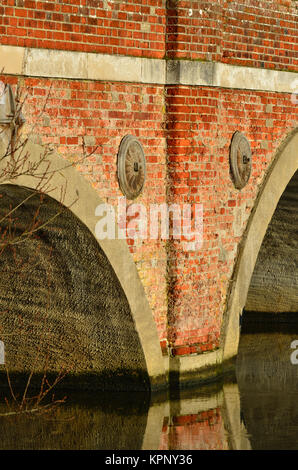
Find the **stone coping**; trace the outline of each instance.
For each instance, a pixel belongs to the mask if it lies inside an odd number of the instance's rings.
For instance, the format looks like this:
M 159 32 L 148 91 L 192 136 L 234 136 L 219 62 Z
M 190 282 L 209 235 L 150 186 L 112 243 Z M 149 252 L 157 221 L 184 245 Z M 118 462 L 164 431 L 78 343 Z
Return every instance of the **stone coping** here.
M 255 90 L 289 93 L 298 93 L 298 75 L 292 72 L 237 66 L 216 62 L 209 62 L 185 60 L 168 60 L 104 54 L 30 48 L 14 46 L 0 45 L 0 65 L 3 73 L 8 74 L 39 77 L 85 80 L 114 81 L 149 84 L 166 85 L 210 86 L 236 89 Z

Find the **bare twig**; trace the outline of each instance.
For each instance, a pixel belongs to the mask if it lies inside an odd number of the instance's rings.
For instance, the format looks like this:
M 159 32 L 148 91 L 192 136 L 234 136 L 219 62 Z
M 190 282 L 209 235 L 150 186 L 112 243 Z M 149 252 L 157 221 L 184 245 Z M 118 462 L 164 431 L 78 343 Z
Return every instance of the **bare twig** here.
M 52 150 L 45 145 L 39 156 L 33 158 L 27 146 L 38 124 L 38 118 L 24 137 L 19 130 L 19 125 L 23 107 L 29 96 L 28 90 L 23 95 L 18 85 L 17 90 L 17 109 L 10 126 L 0 129 L 0 133 L 7 132 L 10 136 L 8 144 L 0 159 L 0 185 L 7 182 L 12 183 L 21 177 L 30 176 L 34 182 L 35 187 L 31 190 L 29 195 L 17 203 L 14 207 L 10 206 L 6 213 L 2 214 L 0 220 L 0 257 L 8 246 L 12 251 L 12 256 L 22 276 L 27 263 L 18 259 L 18 253 L 16 247 L 30 237 L 38 238 L 38 232 L 48 226 L 64 211 L 69 209 L 77 202 L 78 198 L 74 198 L 72 202 L 66 206 L 64 205 L 67 191 L 67 181 L 62 172 L 68 168 L 88 158 L 96 152 L 97 148 L 88 154 L 86 148 L 84 137 L 82 137 L 82 158 L 72 163 L 64 162 L 58 170 L 52 168 L 51 157 Z M 45 342 L 41 339 L 34 364 L 30 371 L 21 398 L 15 392 L 8 367 L 5 365 L 7 379 L 11 400 L 5 399 L 9 412 L 0 414 L 0 416 L 9 416 L 26 413 L 48 412 L 65 401 L 66 397 L 56 401 L 53 394 L 51 403 L 44 404 L 44 401 L 53 391 L 69 372 L 68 370 L 61 370 L 51 384 L 47 377 L 48 355 L 44 368 L 39 391 L 36 396 L 29 396 L 29 389 L 31 389 L 36 363 L 39 359 L 39 354 Z M 40 220 L 41 208 L 46 202 L 46 196 L 50 196 L 52 191 L 60 191 L 59 208 L 54 215 L 44 220 Z M 31 201 L 34 197 L 39 195 L 39 202 L 28 225 L 21 227 L 21 233 L 18 224 L 18 218 L 19 210 Z M 64 180 L 58 189 L 53 183 L 53 176 L 58 173 Z M 47 106 L 51 93 L 50 89 L 39 115 L 41 117 Z

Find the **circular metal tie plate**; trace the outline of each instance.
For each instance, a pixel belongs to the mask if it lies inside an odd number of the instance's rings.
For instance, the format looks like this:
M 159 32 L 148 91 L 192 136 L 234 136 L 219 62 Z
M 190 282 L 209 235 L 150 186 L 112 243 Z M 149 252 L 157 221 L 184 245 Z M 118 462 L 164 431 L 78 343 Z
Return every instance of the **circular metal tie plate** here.
M 142 192 L 146 177 L 146 162 L 143 147 L 136 137 L 127 134 L 122 140 L 120 144 L 118 153 L 117 170 L 119 185 L 122 192 L 128 199 L 134 199 Z
M 234 184 L 237 189 L 242 189 L 247 183 L 250 177 L 251 171 L 252 161 L 252 157 L 250 144 L 246 137 L 240 132 L 236 131 L 232 139 L 230 149 L 230 166 L 232 177 Z

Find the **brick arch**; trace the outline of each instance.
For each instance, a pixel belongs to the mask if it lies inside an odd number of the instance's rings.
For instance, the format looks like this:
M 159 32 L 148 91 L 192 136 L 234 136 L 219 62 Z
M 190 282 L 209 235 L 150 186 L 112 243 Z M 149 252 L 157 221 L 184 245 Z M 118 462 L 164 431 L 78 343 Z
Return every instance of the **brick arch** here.
M 125 240 L 98 240 L 94 238 L 107 258 L 125 294 L 144 355 L 148 374 L 150 379 L 151 390 L 165 386 L 165 373 L 157 330 L 145 292 L 136 267 Z M 67 181 L 67 188 L 63 204 L 67 207 L 71 207 L 71 211 L 89 230 L 93 235 L 98 217 L 95 216 L 95 209 L 103 201 L 97 192 L 83 176 L 70 164 L 61 158 L 57 153 L 53 152 L 48 158 L 51 163 L 50 170 L 53 174 L 50 184 L 51 189 L 49 193 L 50 197 L 59 202 L 61 198 L 61 188 Z M 27 175 L 18 177 L 12 181 L 2 181 L 1 184 L 11 184 L 31 189 L 36 189 L 36 179 Z M 41 146 L 29 140 L 24 150 L 30 154 L 30 161 L 37 160 L 44 150 Z M 6 147 L 6 143 L 10 138 L 3 133 L 0 143 L 0 151 Z
M 239 318 L 245 305 L 252 276 L 262 242 L 270 222 L 280 198 L 294 174 L 298 168 L 298 127 L 291 132 L 278 149 L 272 164 L 269 169 L 257 198 L 245 232 L 239 247 L 238 255 L 231 282 L 231 286 L 227 301 L 227 305 L 222 328 L 221 339 L 223 350 L 223 361 L 228 360 L 237 354 L 238 348 L 240 331 L 239 324 Z

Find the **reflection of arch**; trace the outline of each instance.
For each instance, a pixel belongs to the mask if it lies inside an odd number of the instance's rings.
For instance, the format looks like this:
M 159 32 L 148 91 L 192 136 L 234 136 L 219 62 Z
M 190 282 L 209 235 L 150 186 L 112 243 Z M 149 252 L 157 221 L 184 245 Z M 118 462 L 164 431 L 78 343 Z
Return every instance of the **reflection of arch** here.
M 140 279 L 127 245 L 124 240 L 102 240 L 97 242 L 109 261 L 119 281 L 127 299 L 135 326 L 142 346 L 148 373 L 151 381 L 151 387 L 154 389 L 165 382 L 164 370 L 160 346 L 155 323 Z M 75 169 L 53 152 L 48 159 L 52 162 L 50 170 L 54 172 L 51 182 L 51 189 L 50 196 L 59 202 L 61 196 L 61 188 L 67 181 L 67 189 L 65 198 L 63 202 L 65 206 L 71 206 L 72 213 L 94 234 L 95 225 L 98 220 L 95 216 L 95 208 L 103 202 L 97 193 L 85 179 Z M 36 186 L 36 181 L 33 177 L 25 175 L 11 181 L 3 182 L 34 189 Z M 43 148 L 29 141 L 26 148 L 30 155 L 30 160 L 37 158 L 43 153 Z M 2 138 L 2 150 L 4 145 Z M 72 205 L 76 199 L 78 200 Z
M 229 294 L 222 332 L 223 356 L 223 360 L 227 360 L 237 354 L 239 339 L 239 318 L 245 305 L 249 287 L 259 251 L 264 237 L 279 200 L 285 189 L 298 167 L 298 129 L 295 129 L 288 137 L 279 148 L 272 164 L 269 170 L 258 196 L 239 249 L 238 257 L 232 278 L 231 287 Z

